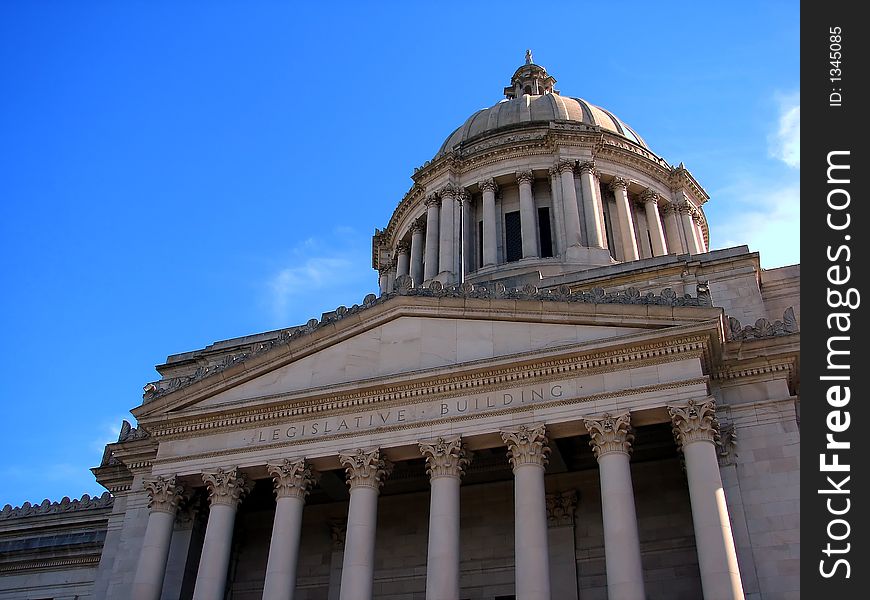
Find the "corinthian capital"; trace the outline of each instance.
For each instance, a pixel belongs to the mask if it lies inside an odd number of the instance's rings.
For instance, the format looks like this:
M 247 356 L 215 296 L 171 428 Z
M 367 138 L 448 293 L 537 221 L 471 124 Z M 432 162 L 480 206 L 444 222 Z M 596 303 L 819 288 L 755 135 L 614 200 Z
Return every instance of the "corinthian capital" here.
M 183 489 L 181 485 L 176 485 L 176 479 L 174 475 L 170 477 L 159 476 L 153 479 L 144 481 L 144 489 L 148 492 L 149 498 L 149 508 L 153 511 L 166 512 L 172 514 L 176 513 L 178 505 L 182 498 Z
M 216 472 L 203 474 L 202 478 L 207 487 L 210 503 L 214 505 L 225 505 L 236 507 L 240 501 L 250 490 L 251 485 L 244 474 L 236 468 L 226 470 L 220 467 Z
M 680 450 L 692 442 L 702 441 L 715 443 L 719 436 L 719 426 L 715 412 L 715 403 L 711 398 L 701 401 L 691 400 L 684 406 L 669 406 L 668 411 L 671 418 L 674 436 Z
M 424 202 L 427 207 L 437 206 L 440 205 L 440 197 L 438 193 L 432 192 L 426 196 L 426 198 Z
M 534 173 L 530 170 L 524 170 L 516 173 L 517 182 L 520 184 L 526 183 L 530 185 L 534 183 Z
M 419 441 L 419 448 L 426 460 L 427 472 L 432 480 L 438 477 L 448 477 L 461 478 L 470 460 L 462 444 L 461 437 L 457 436 L 450 438 L 439 437 L 433 440 Z
M 584 419 L 584 423 L 590 434 L 590 444 L 597 459 L 608 453 L 615 452 L 622 453 L 627 455 L 631 453 L 634 436 L 630 423 L 630 413 L 613 416 L 609 412 L 596 419 Z
M 493 178 L 489 178 L 478 183 L 478 185 L 482 193 L 483 192 L 490 191 L 494 193 L 498 192 L 498 186 Z
M 592 160 L 583 162 L 579 165 L 579 169 L 580 173 L 590 173 L 597 176 L 597 172 L 595 162 Z
M 397 254 L 409 254 L 411 246 L 409 242 L 405 241 L 400 241 L 397 245 Z
M 268 471 L 273 479 L 276 498 L 284 498 L 288 497 L 305 499 L 316 480 L 316 475 L 305 459 L 292 460 L 284 459 L 280 462 L 267 464 Z
M 421 232 L 425 231 L 426 225 L 426 221 L 425 216 L 420 216 L 412 222 L 411 227 L 412 234 L 414 233 Z
M 568 490 L 570 491 L 548 494 L 545 496 L 548 525 L 551 527 L 572 526 L 574 523 L 574 517 L 577 505 L 577 490 Z
M 646 189 L 641 195 L 641 201 L 644 203 L 652 202 L 657 203 L 660 197 L 658 193 L 651 189 Z
M 626 190 L 628 184 L 627 180 L 621 177 L 616 177 L 609 183 L 609 187 L 612 191 L 616 191 L 618 189 Z
M 561 173 L 570 171 L 573 172 L 575 165 L 575 161 L 573 160 L 564 159 L 559 161 L 555 165 L 555 169 Z
M 340 453 L 339 457 L 341 464 L 345 466 L 348 484 L 351 490 L 357 487 L 368 487 L 379 490 L 386 478 L 392 470 L 392 464 L 381 457 L 379 448 L 363 449 L 359 448 L 352 451 Z
M 511 465 L 514 470 L 523 465 L 533 465 L 545 467 L 548 461 L 547 456 L 550 452 L 545 426 L 541 424 L 535 425 L 521 425 L 516 429 L 500 431 L 503 441 L 508 447 L 508 456 Z
M 462 188 L 452 183 L 448 183 L 438 192 L 442 199 L 458 199 L 462 192 Z

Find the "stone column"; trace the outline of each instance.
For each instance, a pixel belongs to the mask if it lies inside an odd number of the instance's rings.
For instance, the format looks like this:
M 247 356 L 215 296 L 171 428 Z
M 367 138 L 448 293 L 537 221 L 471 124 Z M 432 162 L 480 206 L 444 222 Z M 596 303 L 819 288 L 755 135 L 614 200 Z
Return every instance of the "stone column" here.
M 439 272 L 454 272 L 455 243 L 455 225 L 454 227 L 456 208 L 456 190 L 453 185 L 448 184 L 441 191 L 441 209 L 439 225 L 440 234 L 439 239 Z
M 398 243 L 397 247 L 396 272 L 396 277 L 406 276 L 410 276 L 410 243 L 402 241 Z
M 697 239 L 697 235 L 692 214 L 694 209 L 688 202 L 679 206 L 678 209 L 683 232 L 687 245 L 687 252 L 691 254 L 699 254 L 700 250 Z
M 439 223 L 440 199 L 438 195 L 433 193 L 428 196 L 425 202 L 427 210 L 425 250 L 425 269 L 424 280 L 429 280 L 433 278 L 438 274 L 439 252 Z
M 647 226 L 649 230 L 653 254 L 655 256 L 662 256 L 668 254 L 666 242 L 661 217 L 659 213 L 658 206 L 659 195 L 652 190 L 646 190 L 641 197 L 642 202 L 646 213 Z
M 301 531 L 302 517 L 305 500 L 314 481 L 314 475 L 304 459 L 294 460 L 285 459 L 279 463 L 266 465 L 273 479 L 276 496 L 276 508 L 264 583 L 263 600 L 290 600 L 294 597 Z
M 699 211 L 696 211 L 693 217 L 695 228 L 696 236 L 699 252 L 704 253 L 708 251 L 706 243 L 704 238 L 703 231 L 703 222 Z
M 538 218 L 533 193 L 534 174 L 531 170 L 516 173 L 519 186 L 521 230 L 523 258 L 539 257 L 539 245 Z
M 339 600 L 340 594 L 341 571 L 344 553 L 346 534 L 346 522 L 343 520 L 331 520 L 329 524 L 332 543 L 332 550 L 330 556 L 330 563 L 328 593 L 327 600 Z
M 225 470 L 221 468 L 217 472 L 203 474 L 203 480 L 207 487 L 209 495 L 210 509 L 193 596 L 193 600 L 221 600 L 224 596 L 232 542 L 234 523 L 238 504 L 250 488 L 245 476 L 236 468 Z
M 596 419 L 584 419 L 585 425 L 590 434 L 590 444 L 598 461 L 601 492 L 608 596 L 612 600 L 645 600 L 645 593 L 637 521 L 629 460 L 634 435 L 630 426 L 630 413 L 613 416 L 607 413 Z
M 431 485 L 426 586 L 426 600 L 458 600 L 460 592 L 459 546 L 460 536 L 460 488 L 461 478 L 469 461 L 462 446 L 461 438 L 457 436 L 447 439 L 440 437 L 436 439 L 419 443 L 420 450 L 425 458 Z
M 497 216 L 495 202 L 495 195 L 497 190 L 497 186 L 494 179 L 490 178 L 478 184 L 483 194 L 483 255 L 482 260 L 483 266 L 490 266 L 497 264 L 497 247 L 496 224 Z
M 144 486 L 149 495 L 149 504 L 150 512 L 135 574 L 130 592 L 130 599 L 135 600 L 159 600 L 161 595 L 176 513 L 183 489 L 175 484 L 175 476 L 167 477 L 159 476 L 155 479 L 145 481 Z
M 391 464 L 380 457 L 380 451 L 377 447 L 365 450 L 359 449 L 339 455 L 341 463 L 345 466 L 350 493 L 350 498 L 340 590 L 340 600 L 371 600 L 373 591 L 374 556 L 377 521 L 377 506 L 380 487 L 391 470 Z
M 550 577 L 552 598 L 560 600 L 578 600 L 578 592 L 575 525 L 575 515 L 578 497 L 576 489 L 546 495 L 547 517 L 549 527 L 548 536 L 550 564 Z
M 610 189 L 614 192 L 616 201 L 617 215 L 620 224 L 621 240 L 625 261 L 638 260 L 639 257 L 632 214 L 627 192 L 627 181 L 620 177 L 615 177 L 610 184 Z
M 389 277 L 390 265 L 381 265 L 378 270 L 379 274 L 379 290 L 381 295 L 387 294 L 390 290 L 389 289 Z
M 550 187 L 553 210 L 553 217 L 555 228 L 553 232 L 554 254 L 557 256 L 563 252 L 565 247 L 565 231 L 564 214 L 560 183 L 561 177 L 557 168 L 551 167 L 548 171 L 550 178 Z
M 724 492 L 720 474 L 715 442 L 718 435 L 718 423 L 715 416 L 715 404 L 712 398 L 700 401 L 690 400 L 686 405 L 668 407 L 672 422 L 675 439 L 684 456 L 703 593 L 704 597 L 726 600 L 744 599 L 744 595 Z
M 397 273 L 396 264 L 395 260 L 391 260 L 388 268 L 387 277 L 387 292 L 393 292 L 395 289 L 395 285 Z
M 580 219 L 574 177 L 574 161 L 566 160 L 561 160 L 556 166 L 560 173 L 561 178 L 562 196 L 566 238 L 565 242 L 567 247 L 582 245 Z
M 414 221 L 411 227 L 412 236 L 411 240 L 410 261 L 410 275 L 414 286 L 417 287 L 421 285 L 423 281 L 423 262 L 424 240 L 425 221 L 421 217 Z
M 670 252 L 676 254 L 681 254 L 686 252 L 681 236 L 680 230 L 681 228 L 679 221 L 678 212 L 674 203 L 668 203 L 663 208 L 660 214 L 662 214 L 668 241 L 667 246 Z
M 606 248 L 606 238 L 604 230 L 604 216 L 602 202 L 600 197 L 599 182 L 595 170 L 595 165 L 593 161 L 587 161 L 580 165 L 581 190 L 584 208 L 587 239 L 587 245 L 591 247 Z
M 479 267 L 476 263 L 474 239 L 474 231 L 476 227 L 473 216 L 473 210 L 471 195 L 464 189 L 460 199 L 461 225 L 462 223 L 461 236 L 461 259 L 460 266 L 462 275 L 466 275 Z
M 517 600 L 551 600 L 547 530 L 547 515 L 545 495 L 544 476 L 549 450 L 544 424 L 530 425 L 522 425 L 516 429 L 500 431 L 503 441 L 508 447 L 508 456 L 514 473 L 515 493 L 514 501 L 515 515 L 515 580 Z

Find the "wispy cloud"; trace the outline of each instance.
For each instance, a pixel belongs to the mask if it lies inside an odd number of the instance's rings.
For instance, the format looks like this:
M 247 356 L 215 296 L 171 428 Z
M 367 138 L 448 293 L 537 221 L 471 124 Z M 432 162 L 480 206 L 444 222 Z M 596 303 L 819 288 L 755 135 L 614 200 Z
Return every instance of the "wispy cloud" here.
M 321 312 L 334 309 L 340 304 L 350 305 L 361 301 L 362 297 L 374 287 L 376 276 L 370 267 L 370 240 L 353 229 L 345 226 L 338 226 L 326 236 L 307 238 L 292 248 L 283 266 L 272 273 L 265 286 L 268 306 L 277 327 L 300 323 L 312 317 L 319 317 Z
M 770 155 L 793 168 L 800 168 L 800 93 L 791 94 L 778 96 L 779 110 L 778 126 L 776 131 L 771 133 L 768 140 L 768 150 Z

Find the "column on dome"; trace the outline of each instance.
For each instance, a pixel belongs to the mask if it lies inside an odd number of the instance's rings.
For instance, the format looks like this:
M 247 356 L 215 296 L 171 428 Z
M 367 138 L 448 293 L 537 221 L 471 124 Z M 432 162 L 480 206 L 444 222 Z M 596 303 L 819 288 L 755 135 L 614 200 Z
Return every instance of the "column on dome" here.
M 224 597 L 236 513 L 238 505 L 242 499 L 250 490 L 250 485 L 245 475 L 236 468 L 226 470 L 220 467 L 216 472 L 203 474 L 203 480 L 207 487 L 210 502 L 209 515 L 192 600 L 211 600 Z
M 502 440 L 508 448 L 508 455 L 514 475 L 515 541 L 515 576 L 516 596 L 525 600 L 551 600 L 547 529 L 547 516 L 544 477 L 549 449 L 544 424 L 534 424 L 501 431 Z
M 485 267 L 497 264 L 497 249 L 496 226 L 497 217 L 495 201 L 495 196 L 498 189 L 493 177 L 482 181 L 478 185 L 483 195 L 483 248 L 482 265 Z
M 439 225 L 440 234 L 439 239 L 439 272 L 454 273 L 455 247 L 455 221 L 457 189 L 451 184 L 449 184 L 441 190 L 441 209 Z
M 650 234 L 653 256 L 662 256 L 668 254 L 664 231 L 661 217 L 658 208 L 659 195 L 655 191 L 648 189 L 642 194 L 641 199 L 645 210 L 647 225 Z
M 389 264 L 387 274 L 387 291 L 391 292 L 395 290 L 395 284 L 397 273 L 397 267 L 395 259 L 392 259 Z
M 159 476 L 144 482 L 144 487 L 149 496 L 149 507 L 150 511 L 138 562 L 130 592 L 131 600 L 159 600 L 162 590 L 177 509 L 182 495 L 182 487 L 176 484 L 175 476 L 166 477 Z
M 410 268 L 410 275 L 414 286 L 416 287 L 421 285 L 423 281 L 423 260 L 424 242 L 425 220 L 421 217 L 413 222 L 411 226 Z
M 678 206 L 678 210 L 682 227 L 684 238 L 686 241 L 688 254 L 696 254 L 700 253 L 700 248 L 698 244 L 697 233 L 695 226 L 693 216 L 694 208 L 690 203 L 686 202 Z
M 695 228 L 697 239 L 697 243 L 699 248 L 699 252 L 704 253 L 708 251 L 706 242 L 704 238 L 703 229 L 703 221 L 700 212 L 700 208 L 695 212 L 694 217 Z
M 427 208 L 426 227 L 425 250 L 425 263 L 424 280 L 429 280 L 438 275 L 439 253 L 439 225 L 440 199 L 437 194 L 433 193 L 427 197 L 425 203 Z
M 396 277 L 406 276 L 410 276 L 410 245 L 407 241 L 402 241 L 397 244 L 396 273 Z
M 539 257 L 539 242 L 538 217 L 533 194 L 534 173 L 530 170 L 517 172 L 516 176 L 519 187 L 521 232 L 523 258 Z
M 608 598 L 612 600 L 645 600 L 645 593 L 637 521 L 630 467 L 630 456 L 634 435 L 630 425 L 630 412 L 614 416 L 608 413 L 598 418 L 584 419 L 584 423 L 590 435 L 590 443 L 599 465 L 602 513 L 603 519 Z
M 555 227 L 554 236 L 554 256 L 562 253 L 565 247 L 565 229 L 563 203 L 561 189 L 561 177 L 557 168 L 551 167 L 548 171 L 550 178 L 550 185 L 551 197 L 553 204 L 553 214 Z
M 456 600 L 460 596 L 460 483 L 469 459 L 459 436 L 420 441 L 419 448 L 425 458 L 427 472 L 430 478 L 430 503 L 426 587 L 426 600 Z
M 350 495 L 339 599 L 344 600 L 371 600 L 373 591 L 374 560 L 378 496 L 384 481 L 391 471 L 393 465 L 381 457 L 380 448 L 368 448 L 339 453 L 340 463 L 345 466 Z
M 705 598 L 712 598 L 732 600 L 744 598 L 743 589 L 723 486 L 720 474 L 715 442 L 718 436 L 718 423 L 715 413 L 715 403 L 712 398 L 703 400 L 689 400 L 687 404 L 668 407 L 675 439 L 683 454 L 690 495 L 690 500 L 703 594 Z
M 293 600 L 296 585 L 296 577 L 300 543 L 303 510 L 306 498 L 315 480 L 315 474 L 304 459 L 293 460 L 285 459 L 280 462 L 267 464 L 267 469 L 273 479 L 276 498 L 276 506 L 263 590 L 263 600 Z
M 667 236 L 667 247 L 672 254 L 682 254 L 686 252 L 681 235 L 681 228 L 678 211 L 673 203 L 665 204 L 660 213 L 662 216 Z
M 620 225 L 621 241 L 625 261 L 638 260 L 639 256 L 635 234 L 635 228 L 627 191 L 628 182 L 624 178 L 616 177 L 610 182 L 610 189 L 614 192 L 617 212 L 617 216 Z
M 595 164 L 592 160 L 580 164 L 581 193 L 583 199 L 587 245 L 591 247 L 606 248 L 606 237 L 604 227 L 604 217 L 602 201 L 600 195 L 599 181 L 595 169 Z
M 469 261 L 469 252 L 473 245 L 469 236 L 470 216 L 470 195 L 464 188 L 460 188 L 456 196 L 457 207 L 455 227 L 458 251 L 455 258 L 455 271 L 458 275 L 457 279 L 461 281 L 465 274 L 470 270 L 471 264 Z
M 379 290 L 381 295 L 388 293 L 389 289 L 389 277 L 390 265 L 381 265 L 378 270 L 379 274 L 378 282 L 379 284 Z
M 565 242 L 567 247 L 582 245 L 580 216 L 574 179 L 574 161 L 568 160 L 562 160 L 555 165 L 560 174 L 564 217 L 566 236 Z

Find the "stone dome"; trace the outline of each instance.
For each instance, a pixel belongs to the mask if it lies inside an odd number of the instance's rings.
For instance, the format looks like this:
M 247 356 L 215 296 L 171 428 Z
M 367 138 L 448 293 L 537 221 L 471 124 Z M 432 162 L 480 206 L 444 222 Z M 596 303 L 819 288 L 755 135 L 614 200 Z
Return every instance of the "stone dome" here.
M 504 88 L 505 98 L 490 108 L 479 110 L 470 117 L 446 139 L 439 150 L 438 155 L 448 152 L 464 142 L 491 132 L 532 123 L 568 121 L 594 127 L 625 137 L 629 141 L 650 150 L 640 136 L 611 112 L 579 98 L 562 96 L 554 87 L 556 81 L 543 67 L 532 62 L 531 51 L 527 51 L 525 64 L 518 68 L 512 77 L 510 86 Z
M 537 95 L 524 94 L 517 98 L 503 100 L 491 107 L 477 111 L 470 117 L 446 139 L 439 150 L 438 155 L 448 152 L 461 143 L 481 135 L 497 130 L 534 122 L 571 121 L 599 127 L 604 130 L 623 136 L 630 141 L 643 147 L 649 149 L 644 141 L 635 131 L 606 109 L 596 106 L 582 99 L 563 96 L 556 92 Z

